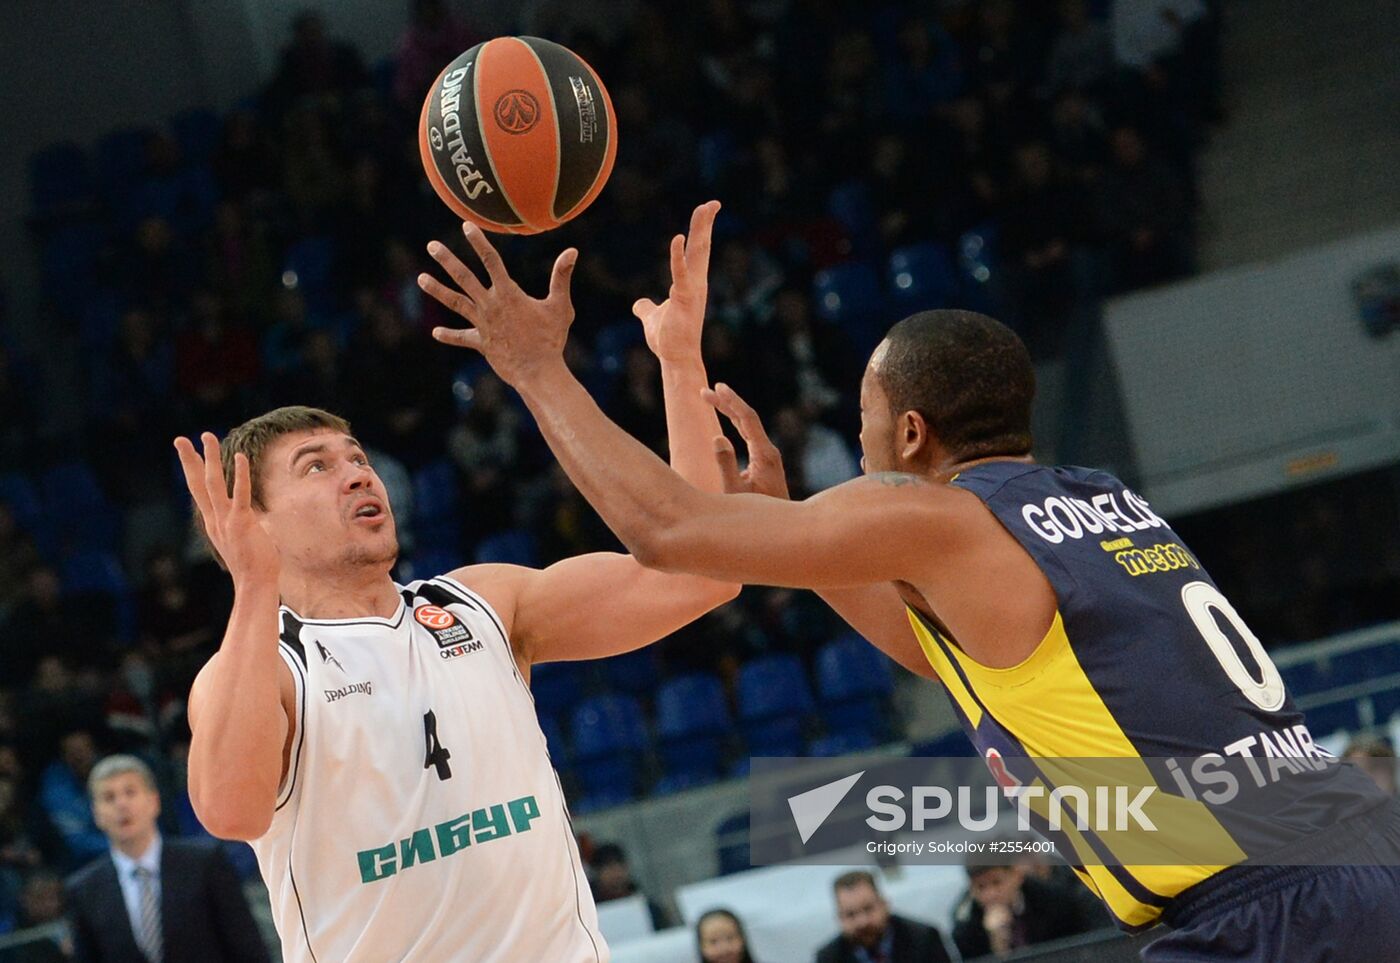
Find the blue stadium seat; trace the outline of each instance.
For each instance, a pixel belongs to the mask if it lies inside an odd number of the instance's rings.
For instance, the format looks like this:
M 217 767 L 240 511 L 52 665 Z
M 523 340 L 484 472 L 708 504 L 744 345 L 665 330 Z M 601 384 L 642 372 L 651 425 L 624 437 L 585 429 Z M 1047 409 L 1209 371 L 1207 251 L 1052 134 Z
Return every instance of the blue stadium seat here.
M 62 142 L 40 151 L 31 156 L 29 163 L 30 195 L 32 211 L 38 215 L 50 214 L 75 205 L 91 203 L 95 198 L 94 182 L 87 155 L 80 146 L 72 142 Z
M 98 262 L 107 238 L 106 229 L 99 225 L 90 223 L 76 223 L 58 227 L 47 233 L 41 241 L 39 255 L 42 290 L 48 300 L 66 314 L 77 316 L 95 288 Z
M 1304 662 L 1280 668 L 1280 674 L 1284 681 L 1289 695 L 1296 699 L 1300 696 L 1325 689 L 1323 674 L 1315 659 Z
M 1377 724 L 1384 726 L 1400 711 L 1400 687 L 1373 694 L 1372 699 L 1375 712 L 1374 714 Z
M 1391 641 L 1335 656 L 1331 659 L 1333 674 L 1338 685 L 1351 684 L 1386 675 L 1400 673 L 1400 638 Z
M 894 684 L 889 660 L 859 635 L 848 633 L 821 647 L 816 656 L 816 668 L 819 692 L 825 701 L 835 702 L 868 696 L 886 697 L 893 693 Z
M 20 529 L 28 533 L 41 522 L 43 509 L 36 489 L 27 477 L 17 473 L 7 472 L 0 475 L 0 501 L 9 506 Z
M 627 353 L 633 348 L 645 345 L 645 335 L 640 322 L 633 320 L 608 325 L 601 329 L 596 336 L 594 346 L 595 357 L 600 369 L 612 377 L 620 375 L 625 366 Z
M 1354 732 L 1360 727 L 1356 701 L 1349 699 L 1338 702 L 1326 704 L 1306 710 L 1305 721 L 1315 739 L 1322 739 L 1339 730 Z
M 712 784 L 718 780 L 718 774 L 707 774 L 692 772 L 673 772 L 665 775 L 655 783 L 652 789 L 652 794 L 656 796 L 670 795 L 691 789 Z
M 750 813 L 745 811 L 730 816 L 723 820 L 715 830 L 719 871 L 719 876 L 727 875 L 751 869 L 750 842 Z
M 856 253 L 861 256 L 868 256 L 875 253 L 880 245 L 876 213 L 867 184 L 861 180 L 852 180 L 836 187 L 827 198 L 827 213 L 839 223 L 851 240 Z
M 537 709 L 542 713 L 556 714 L 571 711 L 583 699 L 585 669 L 581 664 L 574 662 L 556 662 L 534 665 L 531 670 L 530 687 Z
M 607 685 L 612 689 L 641 698 L 646 697 L 655 692 L 661 676 L 656 654 L 653 648 L 644 648 L 635 651 L 600 660 L 596 663 Z
M 141 127 L 116 129 L 102 137 L 97 143 L 94 155 L 98 168 L 104 171 L 104 183 L 109 188 L 125 187 L 145 173 L 147 163 L 147 148 L 152 132 L 151 128 Z
M 505 563 L 538 568 L 539 562 L 534 536 L 524 529 L 512 529 L 487 537 L 480 542 L 475 553 L 475 563 Z
M 402 576 L 408 580 L 431 578 L 451 571 L 461 566 L 463 562 L 462 553 L 454 548 L 434 548 L 415 552 L 408 563 L 407 569 Z
M 884 335 L 884 318 L 883 295 L 877 271 L 867 263 L 856 261 L 837 265 L 819 272 L 814 276 L 813 289 L 817 312 L 823 319 L 841 326 L 856 349 L 863 355 L 872 349 Z
M 647 738 L 644 718 L 638 701 L 628 696 L 604 695 L 587 699 L 573 711 L 572 742 L 575 758 L 583 761 L 640 752 L 646 748 Z
M 851 730 L 814 739 L 808 744 L 807 754 L 814 757 L 832 757 L 851 754 L 870 749 L 877 745 L 877 739 L 868 731 Z
M 208 108 L 192 108 L 172 118 L 171 129 L 186 159 L 197 164 L 207 162 L 219 146 L 222 133 L 222 121 L 215 111 Z
M 91 470 L 83 462 L 69 462 L 54 467 L 42 473 L 39 480 L 46 511 L 59 513 L 79 513 L 104 512 L 109 509 L 108 501 Z
M 931 758 L 952 758 L 975 757 L 980 755 L 965 733 L 959 730 L 947 733 L 931 741 L 914 746 L 911 752 L 912 756 Z
M 810 688 L 800 660 L 793 655 L 775 655 L 752 660 L 741 668 L 738 681 L 739 716 L 746 723 L 758 723 L 778 717 L 799 718 L 812 712 L 814 704 Z
M 59 575 L 65 595 L 90 596 L 105 596 L 110 602 L 115 620 L 114 634 L 123 641 L 130 641 L 135 636 L 135 612 L 134 599 L 118 558 L 113 552 L 94 549 L 81 549 L 65 556 L 60 564 Z
M 958 294 L 958 277 L 952 253 L 946 245 L 930 242 L 925 242 L 896 249 L 891 253 L 888 264 L 889 288 L 894 299 L 904 312 L 948 307 L 956 303 Z
M 461 524 L 460 507 L 460 485 L 456 467 L 449 460 L 441 459 L 425 466 L 413 473 L 414 529 L 416 544 L 422 549 L 430 549 L 455 547 L 458 543 Z
M 554 714 L 540 712 L 538 716 L 539 723 L 546 740 L 552 763 L 556 769 L 565 768 L 569 758 L 568 747 L 563 730 Z
M 309 308 L 324 309 L 331 305 L 336 252 L 333 240 L 328 237 L 313 236 L 301 239 L 288 248 L 283 260 L 283 275 L 295 275 L 294 284 L 302 293 Z
M 796 717 L 780 717 L 746 724 L 745 733 L 749 757 L 796 757 L 802 754 L 804 745 L 802 720 Z
M 570 804 L 570 811 L 576 815 L 584 815 L 629 802 L 636 798 L 636 787 L 637 777 L 635 768 L 601 765 L 585 769 L 586 775 L 580 773 L 580 782 L 585 786 L 585 794 Z
M 663 684 L 657 692 L 656 708 L 657 718 L 658 754 L 668 775 L 687 775 L 712 779 L 717 777 L 720 770 L 724 739 L 732 732 L 733 726 L 721 681 L 717 676 L 697 673 L 674 678 Z

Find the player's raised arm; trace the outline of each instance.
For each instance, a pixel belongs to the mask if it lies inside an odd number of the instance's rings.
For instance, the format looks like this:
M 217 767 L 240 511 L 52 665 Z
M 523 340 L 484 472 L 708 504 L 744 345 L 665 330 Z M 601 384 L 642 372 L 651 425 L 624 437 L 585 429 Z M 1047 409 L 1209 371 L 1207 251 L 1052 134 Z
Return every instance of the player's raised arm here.
M 200 822 L 213 834 L 223 838 L 249 840 L 259 838 L 270 826 L 285 765 L 285 749 L 291 734 L 293 687 L 290 671 L 277 653 L 280 558 L 272 538 L 262 529 L 252 509 L 250 468 L 246 455 L 235 454 L 233 491 L 230 496 L 222 469 L 219 442 L 213 434 L 203 434 L 203 459 L 187 438 L 175 441 L 187 484 L 211 544 L 229 570 L 235 585 L 234 605 L 221 649 L 199 673 L 190 695 L 189 714 L 192 736 L 189 757 L 189 793 Z
M 487 287 L 439 244 L 430 251 L 461 286 L 456 292 L 428 275 L 419 276 L 423 290 L 476 325 L 465 332 L 437 328 L 435 338 L 481 351 L 498 375 L 520 391 L 555 454 L 582 493 L 639 560 L 652 567 L 730 581 L 817 588 L 838 587 L 920 577 L 916 570 L 936 549 L 936 533 L 952 529 L 940 524 L 940 507 L 958 500 L 911 476 L 859 479 L 798 504 L 756 495 L 717 495 L 698 491 L 605 416 L 563 363 L 562 349 L 573 314 L 566 281 L 577 254 L 566 250 L 557 261 L 549 297 L 540 301 L 524 296 L 508 275 L 500 257 L 480 229 L 468 224 L 464 229 L 493 283 Z

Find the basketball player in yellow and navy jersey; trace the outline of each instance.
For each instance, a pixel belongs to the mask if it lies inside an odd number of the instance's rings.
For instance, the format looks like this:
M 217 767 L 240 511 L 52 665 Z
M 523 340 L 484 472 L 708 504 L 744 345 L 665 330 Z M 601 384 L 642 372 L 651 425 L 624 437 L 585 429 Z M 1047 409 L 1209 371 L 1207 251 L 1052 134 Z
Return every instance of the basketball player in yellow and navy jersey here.
M 749 467 L 741 474 L 729 442 L 715 439 L 732 494 L 708 494 L 692 487 L 605 417 L 561 360 L 572 309 L 525 296 L 480 230 L 467 226 L 467 236 L 489 275 L 489 287 L 440 245 L 431 250 L 458 289 L 421 275 L 423 289 L 473 324 L 469 330 L 435 330 L 438 340 L 479 350 L 500 376 L 519 391 L 569 476 L 638 559 L 651 567 L 739 582 L 817 589 L 860 633 L 908 668 L 942 682 L 974 744 L 986 759 L 1032 766 L 1057 758 L 1149 759 L 1172 756 L 1323 758 L 1262 647 L 1171 527 L 1143 499 L 1106 472 L 1034 464 L 1029 426 L 1035 379 L 1027 352 L 1014 333 L 989 317 L 962 311 L 925 311 L 896 324 L 871 357 L 860 388 L 864 476 L 800 502 L 785 501 L 780 462 L 754 411 L 723 386 L 705 397 L 735 423 L 749 448 Z M 1296 829 L 1291 865 L 1237 865 L 1258 848 L 1236 848 L 1218 865 L 1082 865 L 1075 869 L 1123 929 L 1137 931 L 1165 921 L 1174 929 L 1144 952 L 1147 960 L 1360 961 L 1389 958 L 1400 935 L 1400 810 L 1350 768 L 1321 767 L 1320 781 L 1270 816 Z M 1086 832 L 1077 845 L 1098 851 L 1102 836 Z

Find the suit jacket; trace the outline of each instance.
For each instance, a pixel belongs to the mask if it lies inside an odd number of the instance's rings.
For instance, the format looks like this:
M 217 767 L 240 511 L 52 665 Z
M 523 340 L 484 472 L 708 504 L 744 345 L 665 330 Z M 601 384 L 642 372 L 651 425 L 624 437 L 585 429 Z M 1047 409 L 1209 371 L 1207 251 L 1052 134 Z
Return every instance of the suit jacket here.
M 893 934 L 890 963 L 951 963 L 938 929 L 895 915 L 891 915 L 889 924 Z M 854 945 L 842 935 L 836 938 L 817 952 L 815 963 L 858 963 Z
M 174 839 L 164 838 L 161 857 L 161 916 L 164 963 L 269 963 L 269 956 L 233 868 L 215 841 Z M 135 939 L 112 858 L 108 855 L 99 857 L 68 880 L 67 895 L 74 942 L 74 959 L 80 963 L 148 963 Z
M 1083 886 L 1076 881 L 1072 887 L 1054 882 L 1043 882 L 1033 878 L 1024 880 L 1022 888 L 1024 909 L 1019 918 L 1024 926 L 1028 945 L 1075 935 L 1111 925 L 1105 911 Z M 955 911 L 954 941 L 963 957 L 970 960 L 989 954 L 991 950 L 990 942 L 983 924 L 983 909 L 968 895 Z

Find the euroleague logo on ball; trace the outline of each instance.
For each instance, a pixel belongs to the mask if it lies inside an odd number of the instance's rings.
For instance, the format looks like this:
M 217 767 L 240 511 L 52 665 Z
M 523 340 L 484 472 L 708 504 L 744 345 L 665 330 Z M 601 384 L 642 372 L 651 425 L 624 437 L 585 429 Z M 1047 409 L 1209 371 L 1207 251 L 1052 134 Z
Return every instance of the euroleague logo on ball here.
M 524 134 L 535 127 L 540 117 L 540 108 L 537 100 L 528 90 L 514 89 L 506 92 L 497 99 L 493 112 L 497 125 L 504 131 L 511 134 Z
M 416 609 L 414 613 L 415 620 L 429 629 L 438 630 L 450 628 L 457 622 L 454 615 L 442 608 L 434 605 L 428 605 Z
M 442 133 L 438 128 L 432 127 L 429 131 L 429 140 L 433 150 L 438 151 L 442 149 L 444 142 Z

